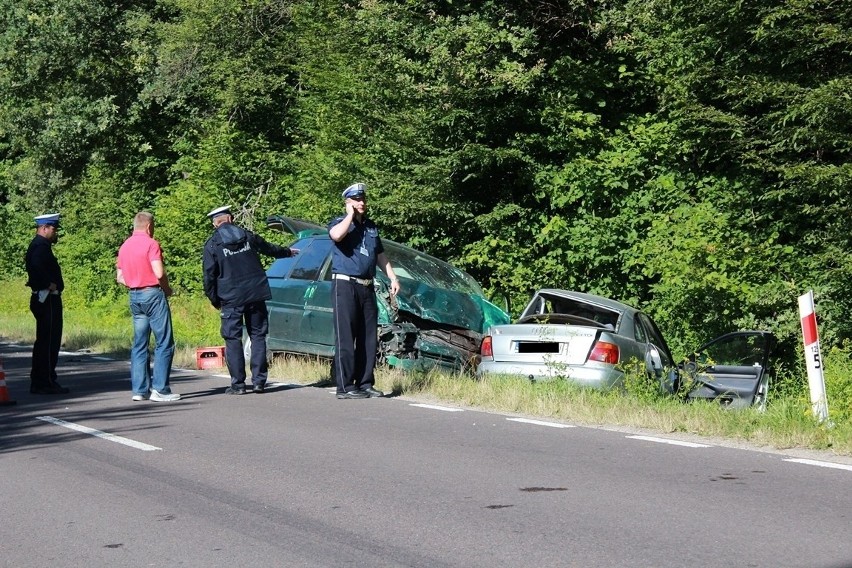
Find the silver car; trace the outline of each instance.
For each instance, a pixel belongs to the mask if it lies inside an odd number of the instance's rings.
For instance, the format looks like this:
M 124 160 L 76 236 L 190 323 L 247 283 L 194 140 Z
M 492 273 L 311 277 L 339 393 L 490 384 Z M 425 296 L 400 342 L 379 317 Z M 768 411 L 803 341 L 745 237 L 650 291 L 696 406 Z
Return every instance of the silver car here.
M 595 295 L 556 289 L 542 289 L 534 295 L 515 324 L 493 326 L 482 342 L 477 374 L 502 374 L 521 375 L 532 380 L 564 378 L 585 386 L 603 389 L 611 388 L 622 380 L 623 372 L 616 365 L 633 359 L 644 361 L 649 373 L 659 377 L 663 383 L 672 382 L 663 378 L 665 370 L 674 366 L 672 356 L 656 325 L 651 318 L 642 312 L 625 304 Z
M 726 334 L 701 346 L 683 363 L 676 366 L 665 340 L 650 316 L 623 303 L 595 295 L 556 289 L 543 289 L 535 294 L 515 324 L 492 326 L 482 342 L 477 374 L 521 375 L 534 381 L 561 378 L 589 387 L 607 389 L 619 384 L 623 378 L 623 365 L 633 360 L 643 363 L 649 376 L 658 378 L 664 391 L 673 392 L 683 383 L 690 399 L 714 399 L 726 406 L 741 407 L 754 405 L 764 409 L 769 385 L 769 356 L 776 338 L 768 331 L 740 331 Z

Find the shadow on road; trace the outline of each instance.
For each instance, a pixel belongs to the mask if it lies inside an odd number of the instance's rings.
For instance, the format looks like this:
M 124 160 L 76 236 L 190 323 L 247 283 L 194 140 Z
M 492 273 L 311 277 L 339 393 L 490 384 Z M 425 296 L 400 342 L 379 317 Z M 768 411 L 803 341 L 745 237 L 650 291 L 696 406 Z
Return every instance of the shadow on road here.
M 0 354 L 9 397 L 16 405 L 0 406 L 0 454 L 82 439 L 88 435 L 73 430 L 51 429 L 47 435 L 39 416 L 53 415 L 65 421 L 84 424 L 95 419 L 102 425 L 105 420 L 116 424 L 108 429 L 111 434 L 130 437 L 135 431 L 160 428 L 164 424 L 156 418 L 166 412 L 185 412 L 193 407 L 182 403 L 220 393 L 226 388 L 227 379 L 216 378 L 217 384 L 213 387 L 210 373 L 178 369 L 173 369 L 170 380 L 173 391 L 182 394 L 182 401 L 175 403 L 131 402 L 129 362 L 125 357 L 113 358 L 108 355 L 61 352 L 57 369 L 60 383 L 72 392 L 62 395 L 37 395 L 29 393 L 31 356 L 31 345 L 1 342 Z M 145 417 L 143 425 L 127 419 Z

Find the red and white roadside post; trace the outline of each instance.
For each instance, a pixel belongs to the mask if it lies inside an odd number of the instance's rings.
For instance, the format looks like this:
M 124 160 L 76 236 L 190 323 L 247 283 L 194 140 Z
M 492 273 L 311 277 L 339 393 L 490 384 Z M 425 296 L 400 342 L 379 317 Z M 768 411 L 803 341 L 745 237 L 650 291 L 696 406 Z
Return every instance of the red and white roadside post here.
M 812 407 L 815 417 L 821 422 L 825 422 L 828 417 L 828 410 L 817 326 L 814 308 L 813 292 L 810 291 L 798 298 L 799 310 L 804 342 L 804 349 Z

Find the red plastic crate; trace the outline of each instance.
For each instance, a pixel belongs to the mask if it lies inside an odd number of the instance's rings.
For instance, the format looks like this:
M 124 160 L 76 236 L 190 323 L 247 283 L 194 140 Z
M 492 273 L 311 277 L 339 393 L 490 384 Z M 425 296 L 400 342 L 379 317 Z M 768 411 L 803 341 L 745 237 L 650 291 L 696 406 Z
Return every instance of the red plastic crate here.
M 220 368 L 225 366 L 224 346 L 219 347 L 208 347 L 198 348 L 196 352 L 196 363 L 197 369 L 203 369 Z

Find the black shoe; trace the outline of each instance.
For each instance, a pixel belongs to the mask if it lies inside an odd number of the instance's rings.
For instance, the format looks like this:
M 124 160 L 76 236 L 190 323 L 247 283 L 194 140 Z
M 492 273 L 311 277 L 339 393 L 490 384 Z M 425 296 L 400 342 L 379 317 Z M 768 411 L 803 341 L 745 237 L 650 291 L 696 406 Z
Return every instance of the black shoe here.
M 360 389 L 360 392 L 364 393 L 370 398 L 379 397 L 383 397 L 384 393 L 378 390 L 371 386 L 369 387 Z
M 30 394 L 50 395 L 57 394 L 66 394 L 70 392 L 70 389 L 61 386 L 57 384 L 52 385 L 36 387 L 30 387 Z
M 225 394 L 234 395 L 242 395 L 246 394 L 246 392 L 245 388 L 242 388 L 228 387 L 225 392 Z
M 264 393 L 266 384 L 256 384 L 254 385 L 253 385 L 252 389 L 254 393 L 260 394 Z
M 337 393 L 337 399 L 362 399 L 369 398 L 369 394 L 363 391 L 359 390 L 349 391 L 341 393 Z

